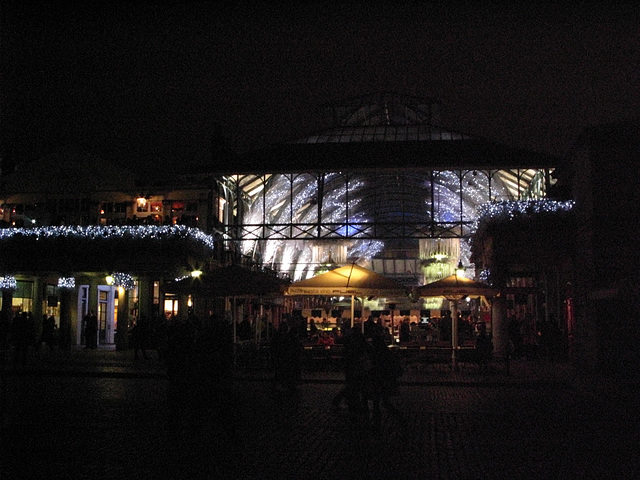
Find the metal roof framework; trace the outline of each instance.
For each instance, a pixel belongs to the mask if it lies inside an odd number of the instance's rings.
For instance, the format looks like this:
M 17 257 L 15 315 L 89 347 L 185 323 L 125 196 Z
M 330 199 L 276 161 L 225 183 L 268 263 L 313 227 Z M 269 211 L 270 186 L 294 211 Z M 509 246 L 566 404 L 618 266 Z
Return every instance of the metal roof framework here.
M 550 171 L 530 168 L 500 170 L 463 170 L 449 171 L 415 170 L 411 172 L 379 173 L 330 172 L 251 175 L 247 174 L 230 177 L 237 191 L 237 196 L 244 197 L 250 206 L 262 203 L 262 219 L 258 222 L 247 221 L 247 215 L 242 215 L 230 233 L 233 238 L 244 240 L 313 240 L 363 238 L 373 239 L 454 237 L 467 239 L 473 232 L 474 217 L 464 212 L 464 208 L 460 207 L 457 218 L 448 221 L 438 218 L 439 205 L 436 191 L 437 181 L 446 173 L 456 177 L 458 185 L 459 204 L 473 202 L 468 183 L 480 177 L 488 187 L 482 202 L 522 199 L 534 176 L 541 174 L 548 176 Z M 298 194 L 295 185 L 295 180 L 304 176 L 310 185 L 324 183 L 328 174 L 337 175 L 344 180 L 344 198 L 354 197 L 355 193 L 350 194 L 350 184 L 354 179 L 378 177 L 376 184 L 393 183 L 397 188 L 390 187 L 385 194 L 386 203 L 374 206 L 377 213 L 382 208 L 389 212 L 383 221 L 381 214 L 374 219 L 364 220 L 350 214 L 347 207 L 341 221 L 329 221 L 322 211 L 325 200 L 317 196 L 310 197 L 300 210 L 308 210 L 320 204 L 320 212 L 311 223 L 293 220 L 297 215 L 292 210 L 288 220 L 274 220 L 268 213 L 283 208 Z M 266 207 L 266 197 L 275 179 L 284 176 L 289 184 L 289 191 L 281 195 L 279 202 L 270 207 Z M 404 190 L 401 185 L 417 187 L 422 182 L 426 201 L 412 210 L 410 199 L 416 195 L 416 189 Z M 378 191 L 374 188 L 363 191 L 361 201 L 372 205 Z M 317 194 L 322 195 L 324 190 L 317 187 Z
M 301 139 L 245 154 L 234 165 L 222 166 L 218 173 L 225 176 L 235 192 L 236 224 L 229 226 L 228 235 L 240 242 L 255 242 L 254 252 L 265 251 L 267 242 L 310 241 L 382 241 L 451 238 L 467 239 L 472 235 L 476 218 L 473 210 L 477 205 L 493 201 L 514 200 L 544 195 L 552 180 L 551 175 L 558 162 L 557 158 L 531 151 L 510 147 L 468 134 L 439 126 L 438 106 L 435 102 L 414 97 L 384 93 L 351 99 L 324 108 L 331 125 L 321 131 Z M 535 193 L 531 189 L 534 179 L 542 179 L 541 185 Z

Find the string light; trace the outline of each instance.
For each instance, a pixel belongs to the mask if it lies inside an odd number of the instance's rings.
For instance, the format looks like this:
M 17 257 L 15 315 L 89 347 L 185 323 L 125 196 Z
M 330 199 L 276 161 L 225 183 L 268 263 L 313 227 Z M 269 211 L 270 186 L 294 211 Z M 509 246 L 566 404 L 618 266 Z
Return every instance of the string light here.
M 249 256 L 260 250 L 262 260 L 265 264 L 278 265 L 281 271 L 294 271 L 293 279 L 298 280 L 315 272 L 315 265 L 310 263 L 313 257 L 308 242 L 286 238 L 292 235 L 289 229 L 294 228 L 293 235 L 304 237 L 309 229 L 318 222 L 317 198 L 318 194 L 318 183 L 315 176 L 282 174 L 270 177 L 263 196 L 256 196 L 247 213 L 242 238 L 242 252 Z M 322 202 L 322 224 L 335 227 L 324 227 L 331 238 L 341 237 L 348 242 L 347 257 L 369 260 L 385 249 L 384 241 L 366 238 L 373 224 L 374 209 L 368 199 L 372 188 L 378 188 L 380 183 L 366 174 L 352 175 L 347 178 L 342 173 L 332 172 L 324 175 L 324 188 Z M 489 179 L 489 175 L 473 175 L 473 171 L 465 173 L 462 194 L 460 173 L 455 171 L 439 171 L 433 176 L 425 176 L 424 189 L 433 191 L 435 202 L 434 218 L 430 218 L 432 209 L 431 200 L 426 200 L 422 211 L 414 213 L 424 217 L 425 221 L 434 221 L 447 228 L 454 228 L 462 221 L 475 221 L 477 217 L 477 206 L 489 201 L 491 196 L 508 197 L 509 192 L 499 176 Z M 470 243 L 466 237 L 459 240 L 461 260 L 472 268 Z M 265 233 L 264 223 L 269 225 L 264 243 L 260 240 Z M 345 222 L 348 210 L 349 224 Z
M 117 272 L 112 274 L 113 280 L 113 285 L 117 287 L 121 287 L 127 290 L 131 290 L 135 287 L 135 283 L 134 279 L 131 275 L 126 273 Z
M 71 289 L 75 288 L 75 278 L 73 277 L 60 277 L 58 278 L 58 282 L 57 284 L 58 288 L 64 288 Z
M 575 201 L 555 201 L 547 199 L 539 200 L 513 201 L 504 201 L 500 202 L 483 204 L 478 207 L 478 216 L 473 229 L 477 230 L 478 226 L 483 222 L 494 220 L 511 220 L 525 216 L 547 213 L 566 212 L 571 210 L 575 206 Z
M 10 276 L 5 276 L 0 279 L 0 290 L 5 291 L 11 291 L 16 290 L 17 286 L 17 282 L 15 277 L 8 275 Z
M 479 272 L 478 276 L 478 280 L 481 282 L 485 283 L 490 284 L 490 282 L 491 274 L 490 269 L 483 269 Z
M 504 201 L 484 204 L 477 207 L 478 216 L 473 226 L 473 231 L 476 232 L 484 225 L 491 222 L 504 221 L 509 221 L 550 213 L 554 214 L 571 211 L 575 205 L 575 201 L 556 201 L 548 199 L 538 199 L 536 200 Z M 486 283 L 491 284 L 491 273 L 489 269 L 483 269 L 479 274 L 479 280 Z
M 0 229 L 0 240 L 18 236 L 33 238 L 37 240 L 61 237 L 71 238 L 96 239 L 130 238 L 139 239 L 163 239 L 172 238 L 189 239 L 204 245 L 209 249 L 214 250 L 215 238 L 196 228 L 180 225 L 160 226 L 136 225 L 134 226 L 55 226 L 28 228 L 10 228 Z

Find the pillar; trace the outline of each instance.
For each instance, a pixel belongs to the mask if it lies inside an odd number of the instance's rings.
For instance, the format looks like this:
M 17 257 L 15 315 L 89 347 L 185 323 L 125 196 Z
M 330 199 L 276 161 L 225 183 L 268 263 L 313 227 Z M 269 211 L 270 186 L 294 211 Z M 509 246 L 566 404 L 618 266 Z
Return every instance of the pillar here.
M 189 295 L 181 294 L 178 297 L 178 317 L 182 319 L 186 319 L 189 317 L 188 296 Z
M 74 304 L 74 288 L 59 287 L 60 301 L 60 317 L 59 340 L 59 347 L 62 349 L 69 349 L 72 341 L 71 335 L 72 327 L 72 311 Z
M 98 285 L 106 284 L 106 279 L 102 275 L 97 277 L 93 276 L 89 277 L 89 288 L 88 307 L 88 311 L 92 312 L 97 315 L 98 309 Z
M 128 346 L 129 311 L 129 290 L 118 286 L 117 290 L 118 297 L 117 326 L 115 340 L 116 350 L 127 350 Z
M 139 317 L 145 317 L 150 319 L 154 316 L 153 307 L 153 283 L 148 276 L 142 276 L 138 278 L 138 311 Z
M 508 322 L 506 304 L 506 299 L 503 297 L 495 297 L 492 302 L 492 339 L 494 347 L 494 355 L 498 358 L 506 359 L 510 353 L 508 327 Z
M 0 313 L 0 349 L 6 349 L 9 345 L 9 333 L 13 317 L 12 302 L 14 290 L 9 288 L 3 289 L 2 290 L 2 309 Z
M 457 300 L 450 300 L 451 308 L 451 320 L 452 324 L 451 329 L 452 353 L 451 357 L 452 359 L 452 370 L 457 372 L 458 368 L 458 353 L 459 349 L 458 340 L 458 315 Z
M 43 309 L 44 295 L 44 290 L 45 288 L 44 283 L 41 277 L 35 277 L 34 280 L 33 303 L 32 313 L 33 317 L 40 326 L 40 331 L 42 326 L 42 316 L 44 313 Z

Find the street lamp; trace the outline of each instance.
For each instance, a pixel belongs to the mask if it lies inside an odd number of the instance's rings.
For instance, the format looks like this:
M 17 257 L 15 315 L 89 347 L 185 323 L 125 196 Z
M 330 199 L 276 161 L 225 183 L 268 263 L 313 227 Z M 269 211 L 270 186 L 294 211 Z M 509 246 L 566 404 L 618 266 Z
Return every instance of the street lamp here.
M 460 260 L 457 265 L 456 270 L 456 276 L 464 276 L 465 270 L 461 260 Z

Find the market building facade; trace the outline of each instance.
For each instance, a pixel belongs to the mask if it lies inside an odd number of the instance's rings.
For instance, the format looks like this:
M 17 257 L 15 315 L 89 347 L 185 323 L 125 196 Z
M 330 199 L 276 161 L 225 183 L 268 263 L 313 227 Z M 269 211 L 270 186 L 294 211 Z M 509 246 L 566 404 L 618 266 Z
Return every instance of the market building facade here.
M 320 131 L 301 139 L 242 155 L 234 165 L 217 165 L 216 173 L 230 179 L 234 183 L 236 223 L 229 226 L 229 236 L 238 242 L 237 249 L 254 261 L 271 267 L 297 281 L 345 264 L 355 263 L 412 288 L 447 277 L 462 268 L 469 277 L 477 276 L 471 257 L 471 245 L 481 205 L 504 201 L 534 201 L 546 198 L 555 181 L 553 174 L 559 160 L 551 156 L 509 147 L 441 126 L 438 103 L 433 100 L 382 92 L 322 106 L 328 124 Z M 442 317 L 451 309 L 446 299 L 393 299 L 367 299 L 358 308 L 363 316 L 408 317 L 417 322 Z M 330 302 L 340 299 L 311 298 L 299 300 L 291 307 L 317 322 L 334 313 Z M 467 318 L 487 315 L 487 307 L 476 304 L 461 307 Z M 533 318 L 540 313 L 531 302 L 528 314 Z
M 5 333 L 16 314 L 28 313 L 37 337 L 42 329 L 43 318 L 53 317 L 61 344 L 87 344 L 83 319 L 92 314 L 97 317 L 96 343 L 126 347 L 128 328 L 140 318 L 159 318 L 189 311 L 188 298 L 164 294 L 163 286 L 166 282 L 218 264 L 224 260 L 223 236 L 214 228 L 225 221 L 224 188 L 217 189 L 214 196 L 210 182 L 193 183 L 179 176 L 170 186 L 150 187 L 136 182 L 134 174 L 120 167 L 116 167 L 93 155 L 73 149 L 65 149 L 32 165 L 19 165 L 15 172 L 3 177 L 0 196 L 3 227 L 0 231 L 0 256 L 2 299 L 2 322 Z
M 157 258 L 147 258 L 149 264 L 133 269 L 137 256 L 129 256 L 133 263 L 116 269 L 116 263 L 87 269 L 95 275 L 94 280 L 81 279 L 80 270 L 29 268 L 4 262 L 2 275 L 17 281 L 11 302 L 13 309 L 54 314 L 56 278 L 74 277 L 77 286 L 89 285 L 85 310 L 99 309 L 99 296 L 110 290 L 105 277 L 112 272 L 133 273 L 138 311 L 161 315 L 186 314 L 185 300 L 164 293 L 164 283 L 188 274 L 190 269 L 201 271 L 235 262 L 264 268 L 295 281 L 341 265 L 356 263 L 413 288 L 450 275 L 461 266 L 467 276 L 475 277 L 481 274 L 473 263 L 471 247 L 482 205 L 501 202 L 546 200 L 556 181 L 554 172 L 559 162 L 558 158 L 500 144 L 441 126 L 437 101 L 384 92 L 323 106 L 329 123 L 320 132 L 302 139 L 231 157 L 213 155 L 210 164 L 163 181 L 139 181 L 119 168 L 112 170 L 66 152 L 38 163 L 38 168 L 19 169 L 3 178 L 1 196 L 4 222 L 9 231 L 14 227 L 82 226 L 163 228 L 194 228 L 209 247 L 190 263 L 184 255 L 157 268 L 153 265 Z M 445 300 L 418 301 L 409 297 L 394 305 L 390 316 L 440 317 L 449 307 Z M 326 299 L 288 304 L 287 308 L 310 313 L 326 306 Z M 372 299 L 360 310 L 380 313 L 392 307 L 383 299 Z M 543 314 L 537 302 L 527 300 L 527 315 L 539 318 Z M 35 273 L 49 280 L 29 290 L 27 275 Z M 53 175 L 57 172 L 77 172 L 77 176 Z M 78 300 L 83 298 L 85 289 L 76 287 Z M 84 313 L 79 307 L 76 319 Z

